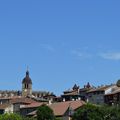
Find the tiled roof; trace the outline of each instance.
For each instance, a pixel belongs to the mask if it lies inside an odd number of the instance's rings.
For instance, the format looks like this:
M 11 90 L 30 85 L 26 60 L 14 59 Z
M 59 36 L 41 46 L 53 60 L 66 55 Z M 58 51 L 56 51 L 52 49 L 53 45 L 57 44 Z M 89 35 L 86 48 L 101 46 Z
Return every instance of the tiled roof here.
M 89 91 L 87 90 L 92 90 L 94 88 L 91 87 L 89 88 L 82 88 L 81 87 L 80 92 Z
M 108 89 L 108 88 L 114 86 L 112 85 L 106 85 L 108 86 L 97 87 L 99 88 L 94 88 L 88 91 L 87 93 L 95 92 L 100 91 L 104 91 Z
M 80 100 L 76 101 L 72 101 L 62 102 L 54 103 L 49 106 L 53 111 L 55 115 L 56 116 L 60 116 L 64 115 L 67 110 L 69 106 L 74 110 L 75 110 L 84 105 L 86 103 L 83 101 L 78 101 Z
M 63 95 L 62 96 L 74 95 L 78 95 L 79 94 L 78 91 L 71 91 L 73 92 L 66 93 Z
M 79 108 L 85 104 L 85 102 L 83 101 L 68 101 L 66 102 L 62 102 L 54 103 L 50 105 L 48 105 L 53 111 L 56 117 L 57 116 L 63 116 L 70 106 L 73 110 L 75 110 Z M 32 116 L 36 115 L 36 110 L 28 114 L 28 116 Z
M 35 101 L 29 98 L 23 97 L 19 97 L 21 98 L 12 98 L 10 101 L 10 103 L 14 103 L 12 104 L 17 103 L 24 103 L 29 104 L 35 102 Z
M 41 102 L 35 102 L 28 105 L 26 105 L 19 107 L 22 109 L 32 108 L 36 108 L 46 103 L 41 103 L 43 102 L 39 103 Z
M 8 107 L 9 106 L 11 105 L 9 104 L 0 104 L 0 109 L 2 109 L 2 110 Z
M 14 96 L 12 97 L 0 97 L 1 100 L 9 100 L 17 98 L 21 98 L 18 96 Z
M 73 90 L 65 90 L 67 91 L 63 91 L 63 93 L 67 93 L 75 91 Z

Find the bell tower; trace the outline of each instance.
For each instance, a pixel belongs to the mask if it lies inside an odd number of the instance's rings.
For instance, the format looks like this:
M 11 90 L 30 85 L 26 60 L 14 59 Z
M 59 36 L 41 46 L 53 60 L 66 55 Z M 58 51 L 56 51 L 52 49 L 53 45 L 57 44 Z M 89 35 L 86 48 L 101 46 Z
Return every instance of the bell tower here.
M 30 77 L 29 76 L 29 71 L 27 69 L 26 74 L 25 78 L 22 80 L 22 96 L 26 97 L 27 96 L 32 96 L 32 81 Z

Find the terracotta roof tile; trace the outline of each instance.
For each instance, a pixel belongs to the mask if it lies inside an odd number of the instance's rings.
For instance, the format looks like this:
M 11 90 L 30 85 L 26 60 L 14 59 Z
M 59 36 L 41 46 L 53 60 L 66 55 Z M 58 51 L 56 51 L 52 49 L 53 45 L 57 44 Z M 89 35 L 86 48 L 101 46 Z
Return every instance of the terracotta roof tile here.
M 80 100 L 76 101 L 72 101 L 62 102 L 54 103 L 49 106 L 54 112 L 55 116 L 60 116 L 64 115 L 67 110 L 69 106 L 74 110 L 75 110 L 84 105 L 86 103 L 83 101 L 78 101 Z
M 19 97 L 21 98 L 13 98 L 9 101 L 14 104 L 15 103 L 24 103 L 28 104 L 36 102 L 36 101 L 33 100 L 29 98 L 23 97 Z
M 62 102 L 54 103 L 50 105 L 48 105 L 53 111 L 56 117 L 57 116 L 63 116 L 70 106 L 73 110 L 75 110 L 84 105 L 86 103 L 83 101 L 68 101 L 66 102 Z M 32 116 L 36 115 L 36 110 L 30 113 L 28 113 L 28 116 Z
M 0 109 L 4 109 L 8 107 L 9 106 L 11 105 L 9 104 L 0 104 Z
M 21 109 L 34 108 L 36 108 L 46 103 L 35 102 L 28 105 L 25 105 L 21 106 Z

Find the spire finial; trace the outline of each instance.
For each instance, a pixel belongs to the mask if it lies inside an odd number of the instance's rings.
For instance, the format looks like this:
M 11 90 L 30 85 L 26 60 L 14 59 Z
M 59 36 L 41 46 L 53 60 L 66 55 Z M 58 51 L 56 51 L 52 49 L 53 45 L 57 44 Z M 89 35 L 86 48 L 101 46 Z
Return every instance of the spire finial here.
M 26 76 L 29 76 L 29 67 L 27 66 Z

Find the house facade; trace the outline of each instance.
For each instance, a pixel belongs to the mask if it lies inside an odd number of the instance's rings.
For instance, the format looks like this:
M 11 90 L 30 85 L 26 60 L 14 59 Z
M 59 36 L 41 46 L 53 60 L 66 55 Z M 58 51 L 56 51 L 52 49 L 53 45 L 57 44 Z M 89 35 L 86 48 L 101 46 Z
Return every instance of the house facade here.
M 63 95 L 61 95 L 62 100 L 65 101 L 69 101 L 73 100 L 80 99 L 79 90 L 79 86 L 78 86 L 75 84 L 72 89 L 67 90 L 63 92 Z
M 1 105 L 0 106 L 0 114 L 11 113 L 15 112 L 14 111 L 13 104 L 3 104 Z
M 105 103 L 109 105 L 120 105 L 120 80 L 118 80 L 115 87 L 114 87 L 110 93 L 106 94 L 105 93 L 104 99 L 105 97 Z
M 87 102 L 94 104 L 105 104 L 105 97 L 103 97 L 107 94 L 111 93 L 114 88 L 117 86 L 115 85 L 105 85 L 107 86 L 103 86 L 92 89 L 87 92 Z
M 81 88 L 75 84 L 72 89 L 67 90 L 63 92 L 63 95 L 61 95 L 62 100 L 64 101 L 77 100 L 82 100 L 86 101 L 87 97 L 87 92 L 93 88 L 92 86 L 91 88 L 91 86 L 88 81 L 87 85 L 84 85 L 84 88 Z

